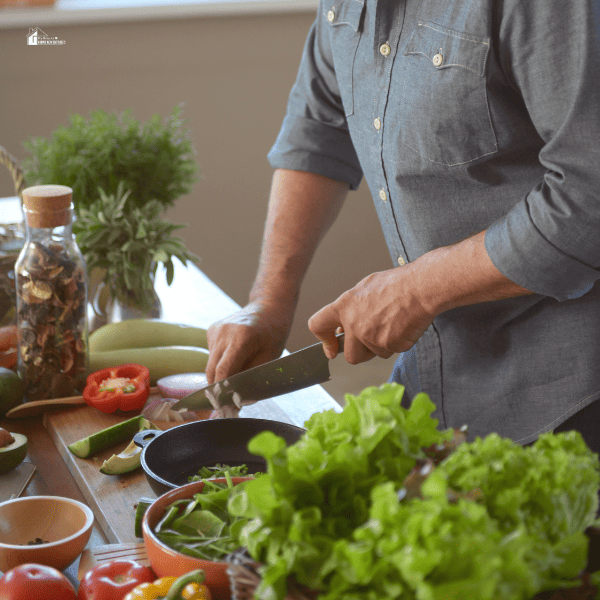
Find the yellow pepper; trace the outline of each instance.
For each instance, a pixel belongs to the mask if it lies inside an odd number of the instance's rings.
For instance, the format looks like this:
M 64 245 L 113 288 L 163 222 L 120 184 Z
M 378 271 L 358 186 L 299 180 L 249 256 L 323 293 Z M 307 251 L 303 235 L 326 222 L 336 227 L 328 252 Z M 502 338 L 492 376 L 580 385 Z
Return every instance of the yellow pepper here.
M 210 600 L 210 594 L 208 591 L 208 587 L 202 584 L 196 582 L 192 582 L 187 584 L 183 589 L 181 595 L 184 600 Z
M 180 577 L 165 577 L 158 579 L 151 583 L 143 583 L 137 586 L 126 595 L 123 600 L 211 600 L 211 596 L 209 588 L 203 584 L 205 577 L 204 570 L 197 570 L 187 573 Z
M 128 593 L 124 598 L 124 600 L 154 600 L 163 597 L 165 597 L 174 582 L 178 578 L 174 577 L 163 577 L 151 583 L 146 582 L 137 586 Z

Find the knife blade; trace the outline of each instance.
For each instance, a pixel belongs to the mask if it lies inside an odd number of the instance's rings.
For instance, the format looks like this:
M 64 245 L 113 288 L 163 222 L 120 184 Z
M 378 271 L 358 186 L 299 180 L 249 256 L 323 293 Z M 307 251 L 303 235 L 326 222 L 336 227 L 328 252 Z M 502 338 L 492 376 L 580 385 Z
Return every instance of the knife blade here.
M 261 365 L 251 368 L 209 385 L 188 395 L 172 406 L 171 410 L 210 410 L 226 405 L 239 406 L 241 402 L 262 400 L 289 393 L 330 380 L 329 361 L 323 350 L 323 346 L 320 342 Z M 343 352 L 344 333 L 336 334 L 340 352 Z

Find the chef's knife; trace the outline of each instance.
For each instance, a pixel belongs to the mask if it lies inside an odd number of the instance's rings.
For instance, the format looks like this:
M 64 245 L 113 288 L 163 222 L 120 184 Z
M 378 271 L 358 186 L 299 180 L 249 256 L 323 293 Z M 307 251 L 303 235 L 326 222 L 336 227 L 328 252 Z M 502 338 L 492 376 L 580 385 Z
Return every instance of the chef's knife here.
M 330 380 L 329 361 L 324 352 L 322 343 L 318 343 L 259 366 L 251 368 L 205 387 L 185 397 L 171 407 L 172 410 L 210 410 L 217 406 L 231 405 L 235 406 L 246 401 L 257 401 L 289 393 Z M 343 350 L 344 333 L 336 335 L 341 353 Z M 212 398 L 215 404 L 208 399 Z

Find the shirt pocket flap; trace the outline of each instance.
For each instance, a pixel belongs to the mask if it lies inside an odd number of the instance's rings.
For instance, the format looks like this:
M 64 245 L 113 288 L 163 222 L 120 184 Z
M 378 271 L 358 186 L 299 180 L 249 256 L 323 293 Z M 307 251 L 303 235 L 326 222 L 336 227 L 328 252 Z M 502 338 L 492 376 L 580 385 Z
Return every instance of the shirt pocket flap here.
M 364 7 L 364 2 L 361 0 L 346 0 L 344 1 L 339 1 L 333 4 L 329 8 L 325 10 L 325 15 L 331 26 L 350 25 L 356 33 L 359 31 Z
M 452 67 L 462 67 L 471 71 L 482 77 L 484 76 L 490 43 L 489 38 L 481 37 L 453 30 L 431 22 L 419 21 L 405 49 L 404 55 L 420 54 L 428 58 L 437 69 L 442 69 Z

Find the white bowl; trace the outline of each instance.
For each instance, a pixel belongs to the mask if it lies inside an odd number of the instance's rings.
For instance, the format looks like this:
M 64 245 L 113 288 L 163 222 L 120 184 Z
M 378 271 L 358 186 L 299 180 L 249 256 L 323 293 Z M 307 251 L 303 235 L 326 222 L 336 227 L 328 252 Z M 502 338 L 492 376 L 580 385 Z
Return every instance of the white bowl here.
M 68 567 L 82 553 L 90 538 L 94 521 L 94 515 L 90 508 L 81 502 L 65 497 L 43 496 L 20 497 L 0 504 L 0 571 L 5 572 L 21 564 L 30 563 L 42 564 L 53 567 L 61 571 Z M 28 544 L 40 538 L 44 543 Z

